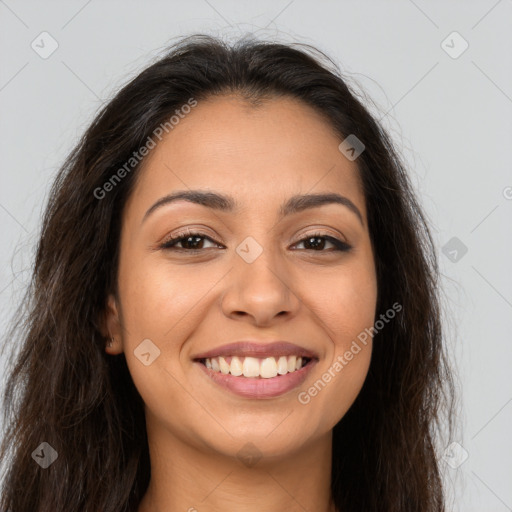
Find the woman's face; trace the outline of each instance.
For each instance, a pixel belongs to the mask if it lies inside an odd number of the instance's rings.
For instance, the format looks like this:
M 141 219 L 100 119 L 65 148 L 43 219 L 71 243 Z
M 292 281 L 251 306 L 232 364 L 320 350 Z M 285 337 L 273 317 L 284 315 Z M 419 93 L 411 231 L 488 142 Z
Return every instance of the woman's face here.
M 118 343 L 106 351 L 112 354 L 124 352 L 131 376 L 145 403 L 148 429 L 163 431 L 174 440 L 213 453 L 236 456 L 248 441 L 263 455 L 277 456 L 292 452 L 328 433 L 353 403 L 365 380 L 371 356 L 371 338 L 362 344 L 357 337 L 374 323 L 377 285 L 363 193 L 356 162 L 348 160 L 338 149 L 340 142 L 324 119 L 308 106 L 294 99 L 272 99 L 256 109 L 235 96 L 222 96 L 197 104 L 150 153 L 123 213 L 118 274 L 118 301 L 110 297 L 109 328 Z M 230 210 L 219 200 L 211 207 L 181 199 L 151 207 L 168 195 L 192 190 L 222 195 L 236 203 Z M 228 348 L 219 369 L 209 369 L 197 356 L 220 353 L 220 346 L 246 340 L 256 343 L 263 352 L 250 352 L 249 344 Z M 281 211 L 292 197 L 315 194 L 340 194 L 355 206 L 331 202 L 308 207 L 308 201 L 296 201 Z M 298 373 L 293 372 L 293 357 L 304 351 L 316 357 Z M 199 233 L 202 238 L 192 238 L 163 247 L 169 236 Z M 225 375 L 226 365 L 232 373 L 260 371 L 260 377 Z M 350 245 L 350 250 L 338 250 L 329 237 L 333 238 Z M 297 347 L 282 346 L 268 347 L 273 341 L 284 341 Z

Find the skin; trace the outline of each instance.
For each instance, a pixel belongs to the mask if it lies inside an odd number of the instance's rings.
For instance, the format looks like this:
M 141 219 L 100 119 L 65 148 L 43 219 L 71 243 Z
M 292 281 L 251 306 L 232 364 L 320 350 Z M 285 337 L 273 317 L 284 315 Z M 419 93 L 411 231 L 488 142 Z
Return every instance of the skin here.
M 133 381 L 144 401 L 151 462 L 151 481 L 138 512 L 189 511 L 335 511 L 330 498 L 332 429 L 356 399 L 367 375 L 372 346 L 370 341 L 308 404 L 299 403 L 298 393 L 311 387 L 349 348 L 357 335 L 374 324 L 377 292 L 374 258 L 368 230 L 364 196 L 356 161 L 350 161 L 337 149 L 341 140 L 318 112 L 296 99 L 274 98 L 255 109 L 234 94 L 201 102 L 150 152 L 123 213 L 118 274 L 118 297 L 108 296 L 105 327 L 115 342 L 105 350 L 112 356 L 124 352 Z M 302 386 L 273 399 L 242 398 L 216 385 L 192 360 L 193 355 L 241 339 L 287 340 L 317 351 L 320 359 Z M 164 205 L 142 221 L 145 213 L 157 200 L 174 191 L 189 189 L 212 190 L 233 196 L 242 206 L 237 214 L 219 211 L 185 201 Z M 363 224 L 346 205 L 328 204 L 278 219 L 278 209 L 285 200 L 297 194 L 334 192 L 347 196 L 362 213 Z M 194 227 L 213 241 L 202 238 L 200 255 L 183 252 L 195 245 L 177 244 L 182 250 L 158 248 L 169 234 L 181 234 Z M 351 244 L 351 252 L 334 251 L 330 241 L 319 248 L 300 241 L 318 231 Z M 160 356 L 146 367 L 133 353 L 143 339 L 149 339 L 160 349 Z M 235 252 L 238 245 L 250 235 L 264 250 L 250 265 Z M 236 455 L 250 441 L 262 456 L 255 466 L 244 464 Z

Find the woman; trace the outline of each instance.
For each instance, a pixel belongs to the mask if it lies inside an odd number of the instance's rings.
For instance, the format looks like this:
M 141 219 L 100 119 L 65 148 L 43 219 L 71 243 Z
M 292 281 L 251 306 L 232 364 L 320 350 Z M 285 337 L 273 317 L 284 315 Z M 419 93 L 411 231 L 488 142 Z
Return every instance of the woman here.
M 2 447 L 2 459 L 7 462 L 1 511 L 153 511 L 276 510 L 433 512 L 444 510 L 444 495 L 436 453 L 436 432 L 443 404 L 451 412 L 452 383 L 443 348 L 437 285 L 437 260 L 428 227 L 391 140 L 321 54 L 283 44 L 243 40 L 231 46 L 209 36 L 198 35 L 183 39 L 121 90 L 101 111 L 57 175 L 43 222 L 25 321 L 18 324 L 23 345 L 9 376 L 4 399 L 8 428 Z

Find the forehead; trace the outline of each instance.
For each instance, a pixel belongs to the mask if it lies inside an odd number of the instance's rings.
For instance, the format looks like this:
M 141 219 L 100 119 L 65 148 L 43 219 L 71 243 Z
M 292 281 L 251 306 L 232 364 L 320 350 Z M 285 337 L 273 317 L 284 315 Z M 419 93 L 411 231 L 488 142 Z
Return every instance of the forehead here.
M 235 197 L 238 205 L 244 206 L 275 202 L 281 205 L 283 198 L 300 193 L 338 192 L 351 198 L 364 213 L 364 198 L 357 164 L 345 157 L 338 148 L 342 138 L 335 134 L 332 125 L 314 109 L 299 100 L 286 97 L 268 99 L 255 108 L 236 95 L 215 97 L 198 103 L 188 114 L 184 115 L 146 157 L 131 200 L 136 203 L 152 201 L 177 189 L 199 189 L 224 191 Z

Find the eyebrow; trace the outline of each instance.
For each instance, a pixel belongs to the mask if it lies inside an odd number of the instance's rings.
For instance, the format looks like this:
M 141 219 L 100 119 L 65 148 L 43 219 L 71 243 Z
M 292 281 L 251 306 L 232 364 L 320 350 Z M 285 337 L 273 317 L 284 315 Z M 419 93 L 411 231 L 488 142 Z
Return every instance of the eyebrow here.
M 174 192 L 161 198 L 150 207 L 146 212 L 142 220 L 143 223 L 151 213 L 165 205 L 178 201 L 183 200 L 212 209 L 224 212 L 235 213 L 239 210 L 240 206 L 233 197 L 211 191 L 193 190 L 175 191 Z M 339 204 L 346 207 L 357 216 L 361 224 L 364 226 L 362 214 L 355 204 L 348 198 L 336 193 L 321 193 L 317 194 L 295 195 L 288 199 L 281 207 L 279 213 L 279 217 L 283 218 L 289 215 L 301 212 L 305 210 L 318 207 L 329 204 Z

